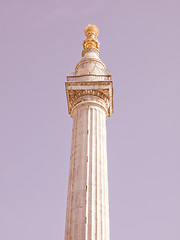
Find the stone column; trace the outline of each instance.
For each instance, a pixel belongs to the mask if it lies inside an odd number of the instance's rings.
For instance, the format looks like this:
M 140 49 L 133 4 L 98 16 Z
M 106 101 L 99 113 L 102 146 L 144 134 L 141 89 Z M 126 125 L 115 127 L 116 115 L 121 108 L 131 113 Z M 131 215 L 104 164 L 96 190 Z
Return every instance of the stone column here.
M 66 222 L 65 240 L 109 240 L 109 214 L 108 191 L 107 161 L 106 140 L 106 118 L 107 114 L 100 104 L 88 103 L 79 104 L 74 110 L 72 115 L 73 119 L 73 126 L 72 141 L 70 165 L 69 179 Z
M 84 49 L 82 53 L 82 58 L 75 67 L 75 74 L 67 77 L 66 89 L 68 108 L 69 113 L 73 119 L 73 126 L 70 165 L 69 177 L 68 194 L 66 216 L 65 240 L 109 240 L 109 213 L 108 190 L 107 158 L 106 135 L 106 118 L 110 116 L 113 111 L 113 89 L 111 77 L 107 71 L 105 66 L 99 57 L 99 43 L 96 37 L 98 33 L 98 28 L 94 25 L 88 25 L 85 29 L 86 38 L 83 43 Z

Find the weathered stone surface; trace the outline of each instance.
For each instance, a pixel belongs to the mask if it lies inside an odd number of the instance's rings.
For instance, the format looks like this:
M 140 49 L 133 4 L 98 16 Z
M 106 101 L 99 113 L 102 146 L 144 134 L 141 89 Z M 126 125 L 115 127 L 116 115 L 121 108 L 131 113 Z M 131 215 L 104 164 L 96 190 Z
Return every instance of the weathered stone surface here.
M 86 105 L 81 105 L 74 110 L 73 117 L 73 125 L 72 142 L 70 166 L 69 177 L 67 208 L 66 225 L 65 240 L 75 239 L 73 240 L 98 239 L 109 240 L 109 215 L 108 192 L 107 162 L 106 141 L 106 112 L 100 107 L 93 104 L 84 104 Z

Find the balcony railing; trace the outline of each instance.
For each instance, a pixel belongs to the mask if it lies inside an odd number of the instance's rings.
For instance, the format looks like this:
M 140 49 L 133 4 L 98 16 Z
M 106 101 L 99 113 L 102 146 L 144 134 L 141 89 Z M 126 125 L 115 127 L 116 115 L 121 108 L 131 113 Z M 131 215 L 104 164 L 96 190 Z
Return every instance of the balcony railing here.
M 74 82 L 72 81 L 77 81 L 78 83 L 78 78 L 80 82 L 81 80 L 81 78 L 84 77 L 90 77 L 91 79 L 91 81 L 111 81 L 111 73 L 110 75 L 108 71 L 107 74 L 101 75 L 91 74 L 75 75 L 74 71 L 73 73 L 69 73 L 67 76 L 67 81 Z

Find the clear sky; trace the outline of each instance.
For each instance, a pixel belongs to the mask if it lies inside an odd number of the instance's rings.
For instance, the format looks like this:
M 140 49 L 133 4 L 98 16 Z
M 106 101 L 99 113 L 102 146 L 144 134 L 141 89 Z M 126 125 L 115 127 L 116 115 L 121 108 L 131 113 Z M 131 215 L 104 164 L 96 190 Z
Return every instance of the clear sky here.
M 110 227 L 112 240 L 180 240 L 180 26 L 180 0 L 125 0 L 119 1 L 87 0 L 35 0 L 28 1 L 20 0 L 0 0 L 0 164 L 0 240 L 60 240 L 64 239 L 66 202 L 71 141 L 72 120 L 68 114 L 65 90 L 66 73 L 74 70 L 76 63 L 81 59 L 82 43 L 84 38 L 83 29 L 88 23 L 95 23 L 100 29 L 99 37 L 101 54 L 101 58 L 111 72 L 114 83 L 114 113 L 107 121 L 108 151 L 109 187 L 110 199 Z

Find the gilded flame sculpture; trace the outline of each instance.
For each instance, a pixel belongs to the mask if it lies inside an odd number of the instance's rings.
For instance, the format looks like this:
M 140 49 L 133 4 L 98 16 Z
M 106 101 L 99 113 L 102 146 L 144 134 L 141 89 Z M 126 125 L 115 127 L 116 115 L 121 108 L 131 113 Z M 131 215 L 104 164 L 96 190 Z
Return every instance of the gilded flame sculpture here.
M 84 56 L 85 52 L 87 52 L 88 49 L 96 49 L 99 53 L 99 46 L 100 44 L 97 38 L 96 38 L 99 32 L 99 30 L 97 26 L 93 24 L 90 24 L 86 26 L 84 31 L 86 38 L 84 40 L 83 44 L 82 44 L 84 49 L 82 53 L 82 56 Z

